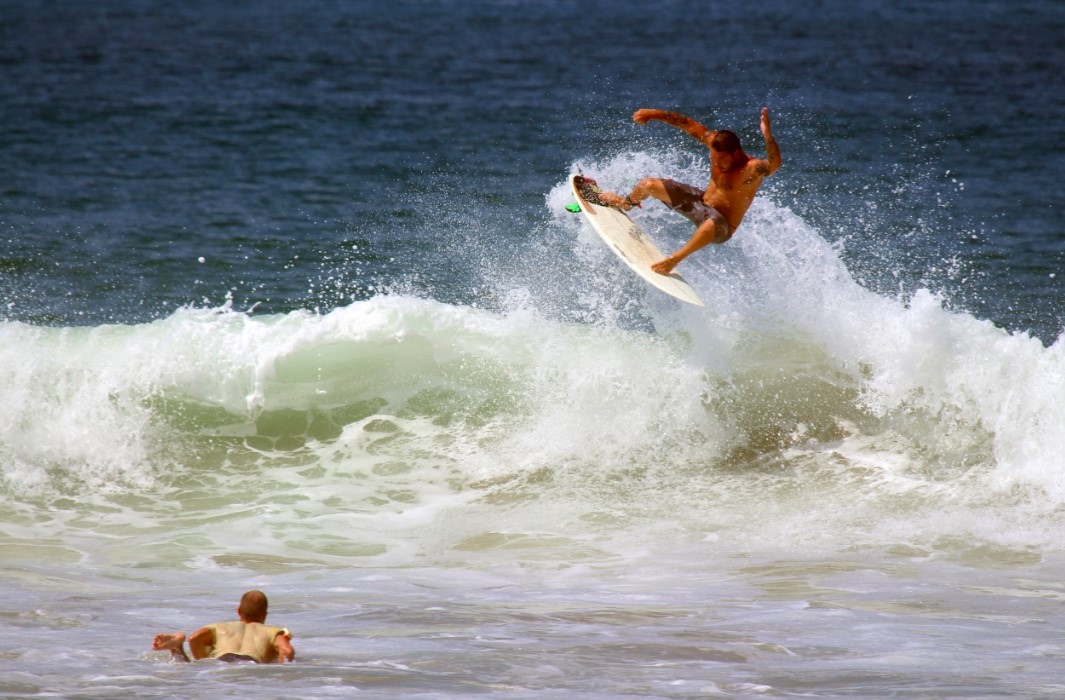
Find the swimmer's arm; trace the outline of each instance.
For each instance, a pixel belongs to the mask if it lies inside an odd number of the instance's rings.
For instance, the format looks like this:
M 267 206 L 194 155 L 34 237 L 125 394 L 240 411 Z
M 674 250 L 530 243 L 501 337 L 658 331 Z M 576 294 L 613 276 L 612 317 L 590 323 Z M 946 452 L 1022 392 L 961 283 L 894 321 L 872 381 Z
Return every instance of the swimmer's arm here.
M 681 129 L 697 140 L 708 145 L 716 131 L 709 129 L 702 124 L 686 116 L 677 113 L 654 109 L 641 109 L 634 112 L 633 119 L 637 124 L 645 124 L 649 121 L 654 120 L 662 122 Z
M 768 108 L 763 108 L 761 115 L 761 120 L 760 124 L 762 133 L 765 141 L 767 154 L 766 160 L 758 159 L 755 164 L 756 169 L 763 175 L 769 175 L 776 171 L 780 167 L 782 162 L 780 150 L 772 134 Z
M 274 646 L 277 653 L 277 663 L 284 663 L 294 661 L 294 650 L 290 642 L 290 636 L 283 632 L 277 635 L 274 640 Z
M 214 630 L 210 627 L 205 627 L 198 630 L 188 637 L 188 645 L 191 653 L 194 660 L 200 660 L 208 657 L 208 649 L 214 646 L 215 642 Z

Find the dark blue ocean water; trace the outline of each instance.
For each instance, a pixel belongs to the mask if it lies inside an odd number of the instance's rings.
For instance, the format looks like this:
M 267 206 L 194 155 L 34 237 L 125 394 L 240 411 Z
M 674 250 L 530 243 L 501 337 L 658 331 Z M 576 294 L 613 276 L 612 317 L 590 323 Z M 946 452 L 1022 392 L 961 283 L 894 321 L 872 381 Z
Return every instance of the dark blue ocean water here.
M 736 4 L 708 3 L 448 2 L 158 2 L 106 0 L 88 3 L 6 0 L 0 5 L 0 276 L 4 318 L 58 325 L 143 321 L 166 316 L 178 306 L 220 302 L 229 293 L 237 307 L 274 311 L 333 308 L 405 279 L 428 296 L 462 303 L 477 296 L 476 268 L 517 256 L 545 218 L 543 198 L 578 158 L 670 146 L 701 153 L 666 127 L 638 129 L 628 121 L 634 108 L 649 106 L 680 110 L 715 127 L 736 129 L 759 155 L 758 109 L 769 106 L 786 164 L 766 192 L 843 247 L 846 263 L 870 288 L 905 294 L 927 285 L 958 307 L 1010 330 L 1031 331 L 1049 343 L 1061 328 L 1065 217 L 1057 181 L 1065 168 L 1064 9 L 1058 2 L 837 2 Z

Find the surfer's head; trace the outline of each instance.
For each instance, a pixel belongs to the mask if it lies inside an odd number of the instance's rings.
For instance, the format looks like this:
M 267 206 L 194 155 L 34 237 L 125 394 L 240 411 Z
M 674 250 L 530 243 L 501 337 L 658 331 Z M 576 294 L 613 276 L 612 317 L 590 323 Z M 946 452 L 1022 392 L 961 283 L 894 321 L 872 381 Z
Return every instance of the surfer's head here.
M 238 616 L 243 620 L 247 622 L 256 622 L 263 623 L 266 617 L 268 608 L 268 601 L 266 595 L 258 590 L 247 591 L 242 597 L 238 609 Z
M 710 146 L 716 151 L 729 154 L 742 150 L 739 138 L 735 132 L 728 130 L 721 130 L 716 132 L 711 140 Z
M 739 138 L 733 131 L 723 130 L 715 133 L 710 142 L 712 155 L 711 159 L 715 167 L 722 171 L 729 171 L 742 166 L 746 161 L 746 157 L 741 147 Z

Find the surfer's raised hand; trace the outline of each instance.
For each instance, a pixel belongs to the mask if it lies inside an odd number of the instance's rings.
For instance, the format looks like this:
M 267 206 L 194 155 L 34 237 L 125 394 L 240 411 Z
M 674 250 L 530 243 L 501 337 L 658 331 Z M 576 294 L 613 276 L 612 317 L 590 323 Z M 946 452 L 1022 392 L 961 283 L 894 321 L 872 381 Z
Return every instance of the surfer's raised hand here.
M 768 108 L 763 107 L 761 115 L 761 129 L 766 145 L 767 155 L 763 165 L 765 166 L 759 169 L 766 175 L 772 174 L 780 167 L 782 162 L 780 150 L 772 134 Z
M 645 124 L 653 118 L 658 111 L 659 110 L 643 109 L 638 109 L 633 115 L 633 121 L 638 124 L 642 125 Z
M 761 112 L 761 119 L 760 123 L 761 131 L 765 139 L 769 140 L 772 139 L 769 115 L 769 111 L 767 107 L 764 107 Z

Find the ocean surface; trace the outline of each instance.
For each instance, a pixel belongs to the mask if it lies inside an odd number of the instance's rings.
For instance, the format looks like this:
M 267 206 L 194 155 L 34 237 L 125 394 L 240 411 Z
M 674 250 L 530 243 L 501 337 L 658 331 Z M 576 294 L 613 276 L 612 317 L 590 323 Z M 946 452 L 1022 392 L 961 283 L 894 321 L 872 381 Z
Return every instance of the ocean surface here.
M 1065 81 L 1065 5 L 1057 0 L 758 3 L 535 0 L 92 0 L 0 0 L 0 698 L 347 697 L 668 698 L 1033 698 L 1065 695 Z M 643 284 L 570 212 L 566 176 L 578 169 L 618 191 L 649 175 L 706 183 L 706 150 L 674 127 L 631 123 L 635 108 L 667 108 L 739 133 L 752 155 L 765 155 L 757 117 L 768 106 L 783 158 L 732 241 L 689 257 L 679 268 L 708 305 L 687 307 Z M 270 622 L 291 628 L 298 662 L 280 666 L 181 665 L 150 649 L 152 636 L 233 618 L 240 594 L 257 587 L 271 598 Z M 687 222 L 653 202 L 632 215 L 667 252 L 691 234 Z

